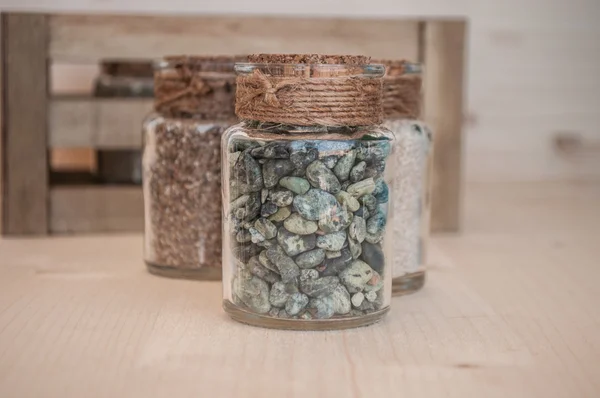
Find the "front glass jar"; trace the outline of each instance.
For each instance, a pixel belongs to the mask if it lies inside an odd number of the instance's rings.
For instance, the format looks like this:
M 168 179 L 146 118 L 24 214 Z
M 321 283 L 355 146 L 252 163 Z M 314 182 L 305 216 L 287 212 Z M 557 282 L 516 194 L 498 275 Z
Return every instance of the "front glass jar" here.
M 223 270 L 224 308 L 233 319 L 253 325 L 289 329 L 333 329 L 365 325 L 378 321 L 388 310 L 391 294 L 391 263 L 387 260 L 392 244 L 390 230 L 391 221 L 389 185 L 395 172 L 389 161 L 393 148 L 393 135 L 385 128 L 375 125 L 345 126 L 306 125 L 247 120 L 228 129 L 223 138 Z M 383 73 L 382 65 L 363 65 L 346 70 L 343 65 L 236 64 L 238 76 L 250 76 L 258 70 L 265 76 L 282 78 L 273 82 L 273 86 L 291 76 L 306 76 L 302 81 L 310 84 L 312 79 L 328 81 L 316 76 L 357 77 L 364 80 L 379 80 Z M 291 84 L 289 94 L 312 89 Z M 293 98 L 298 104 L 302 98 Z M 336 96 L 333 90 L 327 95 Z
M 150 273 L 164 276 L 200 279 L 221 279 L 221 169 L 220 144 L 223 131 L 234 122 L 235 76 L 233 72 L 234 58 L 174 57 L 166 59 L 158 64 L 155 73 L 155 112 L 144 121 L 143 183 L 145 210 L 145 237 L 144 258 Z

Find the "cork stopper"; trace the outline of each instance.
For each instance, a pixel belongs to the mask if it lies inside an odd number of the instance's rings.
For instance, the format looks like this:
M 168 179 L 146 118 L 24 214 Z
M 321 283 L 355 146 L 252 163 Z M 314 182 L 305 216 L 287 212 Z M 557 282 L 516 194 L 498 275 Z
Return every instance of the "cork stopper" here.
M 352 65 L 364 65 L 370 63 L 370 57 L 359 55 L 334 55 L 312 54 L 252 54 L 248 56 L 248 62 L 252 63 L 267 64 L 329 64 Z
M 404 60 L 373 60 L 373 63 L 382 64 L 386 67 L 386 73 L 383 79 L 383 103 L 384 117 L 387 119 L 397 119 L 401 118 L 410 119 L 417 119 L 420 117 L 422 104 L 422 83 L 421 68 L 419 64 L 414 63 Z

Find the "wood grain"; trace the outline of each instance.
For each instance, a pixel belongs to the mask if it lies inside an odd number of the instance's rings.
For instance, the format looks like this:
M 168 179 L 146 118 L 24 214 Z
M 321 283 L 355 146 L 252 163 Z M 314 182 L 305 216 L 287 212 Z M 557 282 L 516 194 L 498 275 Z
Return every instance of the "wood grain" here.
M 48 173 L 47 142 L 47 55 L 48 36 L 47 19 L 44 15 L 24 14 L 1 14 L 2 36 L 2 64 L 1 69 L 3 93 L 2 108 L 2 162 L 1 166 L 2 182 L 2 233 L 16 235 L 45 234 L 47 230 Z
M 50 233 L 67 233 L 134 232 L 141 232 L 143 228 L 144 218 L 142 188 L 135 186 L 115 186 L 91 185 L 87 186 L 55 186 L 50 189 Z
M 530 398 L 596 397 L 600 395 L 600 334 L 599 284 L 600 184 L 582 183 L 468 184 L 467 188 L 464 232 L 459 236 L 436 237 L 431 243 L 431 264 L 425 289 L 414 295 L 395 298 L 386 321 L 373 326 L 354 330 L 321 333 L 276 331 L 249 327 L 230 321 L 221 309 L 221 284 L 161 279 L 146 273 L 141 257 L 142 241 L 140 235 L 1 240 L 0 251 L 0 397 L 176 397 L 354 397 L 383 398 L 409 396 L 430 397 L 503 397 Z
M 464 81 L 463 81 L 465 62 L 465 23 L 461 21 L 426 21 L 424 29 L 422 58 L 425 65 L 424 90 L 424 119 L 432 129 L 434 134 L 434 160 L 433 164 L 431 226 L 432 232 L 455 232 L 460 228 L 462 169 L 462 137 Z

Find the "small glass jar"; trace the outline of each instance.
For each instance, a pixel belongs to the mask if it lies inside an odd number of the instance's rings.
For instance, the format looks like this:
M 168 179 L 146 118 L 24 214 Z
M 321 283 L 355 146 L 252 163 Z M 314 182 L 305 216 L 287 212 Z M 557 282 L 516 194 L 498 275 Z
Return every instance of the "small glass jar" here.
M 348 98 L 339 98 L 334 86 L 326 88 L 328 80 L 365 81 L 380 91 L 383 65 L 354 65 L 310 63 L 314 58 L 297 56 L 291 60 L 307 63 L 237 64 L 238 80 L 238 116 L 245 121 L 228 129 L 223 138 L 223 269 L 224 309 L 235 320 L 252 325 L 286 329 L 336 329 L 367 325 L 380 320 L 388 310 L 391 296 L 391 265 L 387 258 L 393 243 L 390 239 L 389 184 L 395 172 L 388 161 L 393 147 L 393 136 L 390 131 L 374 123 L 354 126 L 342 121 L 334 126 L 314 121 L 337 117 L 335 110 L 323 118 L 298 111 L 295 107 L 306 99 L 323 104 L 325 109 L 333 109 Z M 267 102 L 269 92 L 280 96 L 275 103 L 260 110 L 252 107 L 245 113 L 239 111 L 246 99 L 240 89 L 240 79 L 257 75 L 269 82 L 259 101 Z M 310 85 L 316 82 L 324 83 L 320 91 L 327 99 L 321 100 L 310 90 L 320 90 Z M 302 122 L 288 123 L 300 113 L 307 118 Z M 381 101 L 378 96 L 375 106 L 375 116 Z
M 421 91 L 422 81 L 420 64 L 411 63 L 404 61 L 378 61 L 386 66 L 386 75 L 384 79 L 384 94 L 383 104 L 385 119 L 384 125 L 391 130 L 396 138 L 396 149 L 393 160 L 397 172 L 393 184 L 394 199 L 392 203 L 395 220 L 392 232 L 394 246 L 392 259 L 393 267 L 392 295 L 403 295 L 417 291 L 423 287 L 425 280 L 427 244 L 429 233 L 430 209 L 430 172 L 433 158 L 432 133 L 424 123 L 418 120 L 421 109 Z
M 236 58 L 226 57 L 211 58 L 199 57 L 170 57 L 158 63 L 155 72 L 155 112 L 146 119 L 143 126 L 144 143 L 143 162 L 143 185 L 145 209 L 145 242 L 144 259 L 150 272 L 162 276 L 212 280 L 219 280 L 221 276 L 221 170 L 220 144 L 223 131 L 234 122 L 235 77 L 233 67 Z

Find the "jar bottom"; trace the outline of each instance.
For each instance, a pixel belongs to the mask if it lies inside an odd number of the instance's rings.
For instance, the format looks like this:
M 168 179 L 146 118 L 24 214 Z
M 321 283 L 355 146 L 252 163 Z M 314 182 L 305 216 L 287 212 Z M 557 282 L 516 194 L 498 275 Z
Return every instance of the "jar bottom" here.
M 151 274 L 163 277 L 179 279 L 204 280 L 205 281 L 218 281 L 222 279 L 222 270 L 218 267 L 205 267 L 189 269 L 191 268 L 178 268 L 170 266 L 162 266 L 146 261 L 146 265 L 148 270 Z
M 414 293 L 418 291 L 424 286 L 426 278 L 425 271 L 421 271 L 413 273 L 403 275 L 403 276 L 392 279 L 392 296 L 399 296 Z
M 254 326 L 273 329 L 314 331 L 347 329 L 351 328 L 367 326 L 379 322 L 389 310 L 389 306 L 380 310 L 362 316 L 342 318 L 313 320 L 276 318 L 247 311 L 228 300 L 223 300 L 223 307 L 226 313 L 235 321 L 249 325 Z

